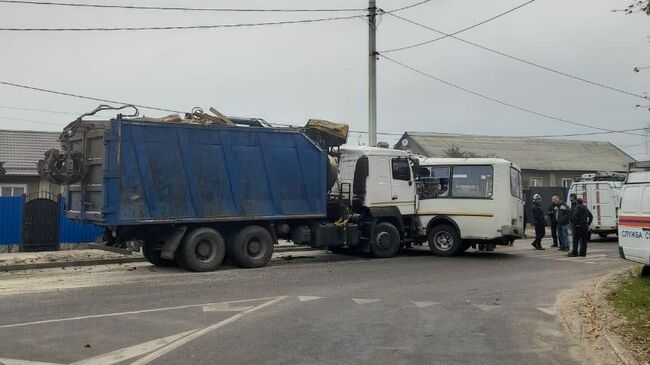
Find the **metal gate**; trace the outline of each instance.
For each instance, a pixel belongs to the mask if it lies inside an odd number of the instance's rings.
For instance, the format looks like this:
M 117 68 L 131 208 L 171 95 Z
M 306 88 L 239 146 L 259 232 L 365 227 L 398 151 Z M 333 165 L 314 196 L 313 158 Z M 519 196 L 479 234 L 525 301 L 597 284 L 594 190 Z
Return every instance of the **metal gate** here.
M 48 193 L 40 193 L 27 197 L 24 210 L 23 231 L 23 241 L 21 251 L 26 252 L 58 250 L 59 210 L 59 205 L 56 195 Z

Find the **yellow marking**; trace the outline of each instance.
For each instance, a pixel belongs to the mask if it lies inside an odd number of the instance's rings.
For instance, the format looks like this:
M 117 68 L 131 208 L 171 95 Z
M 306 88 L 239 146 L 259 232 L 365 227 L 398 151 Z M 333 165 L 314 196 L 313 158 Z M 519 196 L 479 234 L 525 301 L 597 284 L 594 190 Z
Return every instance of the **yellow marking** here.
M 480 213 L 460 212 L 418 212 L 415 214 L 420 215 L 432 215 L 436 216 L 440 215 L 451 216 L 461 216 L 482 217 L 494 217 L 494 213 Z

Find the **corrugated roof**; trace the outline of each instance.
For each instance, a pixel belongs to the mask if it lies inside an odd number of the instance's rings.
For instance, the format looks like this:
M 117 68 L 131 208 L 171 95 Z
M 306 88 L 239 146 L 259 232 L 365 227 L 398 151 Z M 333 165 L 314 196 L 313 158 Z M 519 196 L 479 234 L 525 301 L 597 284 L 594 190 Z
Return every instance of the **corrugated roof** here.
M 6 130 L 0 130 L 0 161 L 5 161 L 4 168 L 7 170 L 6 175 L 38 175 L 37 168 L 38 161 L 42 159 L 47 150 L 55 148 L 59 149 L 61 146 L 58 138 L 60 133 L 56 132 L 30 131 Z
M 539 170 L 572 171 L 626 171 L 629 162 L 635 161 L 634 159 L 609 142 L 513 137 L 487 136 L 435 133 L 406 132 L 397 144 L 396 148 L 409 149 L 402 144 L 403 139 L 408 139 L 410 144 L 414 142 L 418 145 L 431 157 L 446 157 L 444 152 L 453 146 L 459 146 L 461 150 L 474 153 L 481 156 L 497 157 L 506 159 L 516 163 L 523 169 Z

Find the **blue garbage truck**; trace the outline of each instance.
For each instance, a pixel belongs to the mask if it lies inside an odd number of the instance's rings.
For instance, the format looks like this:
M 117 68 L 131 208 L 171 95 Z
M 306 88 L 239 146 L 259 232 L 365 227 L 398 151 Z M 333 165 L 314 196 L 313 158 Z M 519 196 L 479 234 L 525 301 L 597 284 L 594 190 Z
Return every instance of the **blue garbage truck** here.
M 340 147 L 347 139 L 347 126 L 320 121 L 310 121 L 306 127 L 273 127 L 261 120 L 220 117 L 195 112 L 184 117 L 152 118 L 118 115 L 110 120 L 88 120 L 90 113 L 69 124 L 61 134 L 61 150 L 49 150 L 39 165 L 41 177 L 66 187 L 67 217 L 103 226 L 106 245 L 118 247 L 141 247 L 144 255 L 151 263 L 161 266 L 179 265 L 192 271 L 209 271 L 218 268 L 225 258 L 243 268 L 266 266 L 280 237 L 297 243 L 333 250 L 348 247 L 380 257 L 392 256 L 399 250 L 404 238 L 409 237 L 410 222 L 391 204 L 368 209 L 363 205 L 369 169 L 368 159 L 357 153 L 353 153 L 355 161 L 346 180 L 338 179 L 338 163 L 342 153 Z

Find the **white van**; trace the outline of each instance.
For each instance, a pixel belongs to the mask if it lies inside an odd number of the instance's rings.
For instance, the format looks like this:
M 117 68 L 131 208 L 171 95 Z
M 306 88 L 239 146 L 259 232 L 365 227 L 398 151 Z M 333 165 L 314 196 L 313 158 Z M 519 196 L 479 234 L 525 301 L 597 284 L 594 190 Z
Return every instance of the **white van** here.
M 594 218 L 589 230 L 604 239 L 608 234 L 617 234 L 618 215 L 620 207 L 620 197 L 621 191 L 625 178 L 625 174 L 615 173 L 594 173 L 590 174 L 583 174 L 579 180 L 573 182 L 568 193 L 574 193 L 579 197 L 583 199 L 584 203 L 592 213 Z
M 648 265 L 650 265 L 650 162 L 631 163 L 631 170 L 623 187 L 622 193 L 620 213 L 618 226 L 619 244 L 619 253 L 622 258 Z M 645 171 L 631 171 L 634 169 L 645 169 Z

